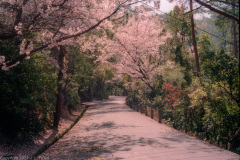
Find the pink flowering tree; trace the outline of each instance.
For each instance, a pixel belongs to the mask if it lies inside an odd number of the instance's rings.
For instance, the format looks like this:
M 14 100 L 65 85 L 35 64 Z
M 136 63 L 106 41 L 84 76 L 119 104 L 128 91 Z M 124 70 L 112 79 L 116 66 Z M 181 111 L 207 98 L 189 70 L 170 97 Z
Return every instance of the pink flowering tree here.
M 12 56 L 1 53 L 0 58 L 0 67 L 2 70 L 6 70 L 19 64 L 21 60 L 30 58 L 35 52 L 41 52 L 48 56 L 46 57 L 51 60 L 49 56 L 50 50 L 54 47 L 58 47 L 58 58 L 54 61 L 56 66 L 59 68 L 58 79 L 58 88 L 56 108 L 54 119 L 54 126 L 57 130 L 61 113 L 61 109 L 63 96 L 63 89 L 62 82 L 64 79 L 64 73 L 66 69 L 65 58 L 67 51 L 65 47 L 66 44 L 72 44 L 80 37 L 99 27 L 108 19 L 113 17 L 117 19 L 118 17 L 123 15 L 128 10 L 133 8 L 132 6 L 139 2 L 144 2 L 148 3 L 152 0 L 145 0 L 141 1 L 133 0 L 80 0 L 37 0 L 39 1 L 31 0 L 5 0 L 0 2 L 0 28 L 1 26 L 0 35 L 0 39 L 1 45 L 10 43 L 19 48 L 19 55 Z
M 111 58 L 115 56 L 116 62 L 112 63 L 112 67 L 114 67 L 116 72 L 119 76 L 127 74 L 131 76 L 134 80 L 140 79 L 150 90 L 154 90 L 154 79 L 155 75 L 160 73 L 161 69 L 161 65 L 166 57 L 159 50 L 159 46 L 164 43 L 165 37 L 168 37 L 167 33 L 164 34 L 160 18 L 149 11 L 145 13 L 145 9 L 140 7 L 138 8 L 143 12 L 139 14 L 130 15 L 128 18 L 128 23 L 122 26 L 116 28 L 112 27 L 109 28 L 114 28 L 112 32 L 114 34 L 112 38 L 102 38 L 102 40 L 98 40 L 98 44 L 102 44 L 99 50 L 101 50 L 102 54 L 97 60 L 102 62 L 106 62 Z
M 109 18 L 116 15 L 117 11 L 124 13 L 130 6 L 143 1 L 131 0 L 80 0 L 37 0 L 39 1 L 31 0 L 5 0 L 0 2 L 1 4 L 1 25 L 3 26 L 0 32 L 0 40 L 4 41 L 5 40 L 10 41 L 17 38 L 20 49 L 19 56 L 12 59 L 6 59 L 6 57 L 1 54 L 0 61 L 1 69 L 5 70 L 18 64 L 22 59 L 29 58 L 34 53 L 60 45 L 68 44 L 73 42 L 75 37 L 81 36 L 96 28 L 103 22 Z M 152 0 L 145 0 L 149 3 Z

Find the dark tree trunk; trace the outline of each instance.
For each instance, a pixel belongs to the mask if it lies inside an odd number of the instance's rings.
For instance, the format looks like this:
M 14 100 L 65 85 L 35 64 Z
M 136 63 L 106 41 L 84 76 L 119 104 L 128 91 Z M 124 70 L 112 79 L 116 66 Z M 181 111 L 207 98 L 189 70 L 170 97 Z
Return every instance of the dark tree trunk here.
M 66 49 L 65 46 L 60 46 L 60 51 L 58 57 L 59 70 L 58 77 L 58 88 L 57 99 L 55 111 L 54 115 L 54 119 L 53 126 L 56 131 L 58 128 L 61 115 L 61 109 L 63 104 L 64 96 L 63 98 L 64 93 L 62 92 L 64 92 L 63 87 L 63 82 L 62 84 L 63 78 L 64 62 L 65 57 L 66 53 Z
M 232 23 L 233 27 L 233 36 L 234 50 L 234 54 L 237 60 L 238 58 L 238 50 L 237 47 L 238 49 L 237 44 L 238 46 L 237 41 L 237 37 L 236 28 L 236 24 L 234 20 L 233 21 Z M 233 13 L 235 13 L 235 6 L 233 6 Z
M 192 34 L 192 38 L 194 50 L 196 64 L 196 68 L 198 73 L 200 72 L 200 69 L 199 60 L 197 47 L 195 35 L 194 22 L 193 12 L 191 14 L 191 24 Z M 190 0 L 190 10 L 193 11 L 193 3 L 192 0 Z
M 234 48 L 234 54 L 237 59 L 238 59 L 238 55 L 237 44 L 237 39 L 236 26 L 235 21 L 233 21 L 233 34 Z

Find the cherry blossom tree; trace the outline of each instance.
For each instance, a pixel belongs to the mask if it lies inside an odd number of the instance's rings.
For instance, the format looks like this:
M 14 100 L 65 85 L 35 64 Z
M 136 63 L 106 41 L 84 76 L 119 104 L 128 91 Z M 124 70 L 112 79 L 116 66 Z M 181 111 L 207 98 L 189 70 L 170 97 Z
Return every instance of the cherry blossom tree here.
M 139 10 L 142 10 L 142 13 L 138 14 L 130 15 L 128 18 L 128 23 L 122 26 L 116 28 L 108 25 L 109 29 L 114 28 L 112 32 L 115 34 L 111 37 L 105 37 L 99 38 L 93 37 L 92 40 L 98 47 L 97 48 L 102 54 L 97 60 L 98 61 L 108 63 L 109 59 L 113 58 L 117 59 L 112 63 L 112 67 L 116 69 L 115 70 L 117 75 L 123 75 L 128 74 L 136 79 L 140 79 L 146 84 L 149 89 L 154 90 L 153 84 L 155 75 L 160 73 L 161 69 L 160 65 L 166 57 L 162 53 L 160 55 L 159 46 L 164 43 L 165 37 L 169 36 L 168 34 L 163 32 L 163 29 L 161 24 L 162 20 L 158 16 L 148 13 L 144 13 L 145 9 L 140 7 Z M 92 45 L 87 45 L 86 49 L 92 48 L 93 51 L 96 47 L 93 42 Z
M 126 73 L 136 78 L 140 78 L 149 88 L 153 89 L 151 83 L 152 76 L 156 74 L 159 69 L 158 65 L 164 58 L 162 55 L 158 54 L 158 47 L 162 42 L 158 36 L 161 32 L 161 28 L 149 19 L 144 20 L 138 20 L 134 23 L 135 25 L 131 24 L 125 28 L 120 29 L 116 35 L 116 44 L 115 48 L 117 48 L 116 53 L 121 55 L 120 63 L 118 69 L 120 73 Z M 144 19 L 146 17 L 139 17 Z
M 80 37 L 101 26 L 103 22 L 104 22 L 110 18 L 118 19 L 119 15 L 121 18 L 127 12 L 125 11 L 133 10 L 135 4 L 141 2 L 150 3 L 153 1 L 158 5 L 157 1 L 155 0 L 109 0 L 57 0 L 1 0 L 0 3 L 0 45 L 10 43 L 14 46 L 19 46 L 19 55 L 6 55 L 1 52 L 0 59 L 0 67 L 2 70 L 6 70 L 19 64 L 22 59 L 29 59 L 35 52 L 43 52 L 46 56 L 52 47 L 58 47 L 58 58 L 54 61 L 56 66 L 59 68 L 58 79 L 58 88 L 57 99 L 54 117 L 54 128 L 57 129 L 62 110 L 63 100 L 63 86 L 62 82 L 64 79 L 64 70 L 66 70 L 64 63 L 64 60 L 67 53 L 66 47 L 63 45 L 72 44 Z M 51 61 L 52 57 L 47 56 Z
M 5 70 L 18 64 L 22 59 L 27 58 L 33 54 L 44 49 L 48 49 L 58 45 L 63 45 L 67 43 L 71 43 L 75 38 L 85 34 L 99 26 L 103 22 L 113 16 L 118 12 L 122 12 L 122 13 L 132 5 L 143 1 L 131 0 L 89 0 L 38 0 L 39 1 L 31 0 L 5 0 L 0 2 L 1 4 L 1 25 L 3 26 L 0 32 L 0 39 L 3 40 L 12 41 L 18 39 L 18 41 L 20 48 L 19 56 L 12 59 L 7 59 L 5 56 L 1 55 L 0 67 Z M 142 0 L 149 3 L 153 0 Z

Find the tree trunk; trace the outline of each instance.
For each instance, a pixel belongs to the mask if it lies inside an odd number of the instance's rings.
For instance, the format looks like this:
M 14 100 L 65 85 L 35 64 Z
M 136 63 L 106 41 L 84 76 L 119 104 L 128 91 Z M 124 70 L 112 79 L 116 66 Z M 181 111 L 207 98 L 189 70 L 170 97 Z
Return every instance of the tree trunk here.
M 57 99 L 55 111 L 54 115 L 54 119 L 53 126 L 56 131 L 58 128 L 61 115 L 61 110 L 63 103 L 63 97 L 64 93 L 62 92 L 64 92 L 63 87 L 63 82 L 62 84 L 63 78 L 64 62 L 65 57 L 66 53 L 66 49 L 65 46 L 60 46 L 60 51 L 58 57 L 59 70 L 58 77 L 58 84 L 57 82 L 58 88 Z
M 237 60 L 238 60 L 238 53 L 237 44 L 238 46 L 237 41 L 237 37 L 236 28 L 236 24 L 234 20 L 232 21 L 233 29 L 233 36 L 234 50 L 234 54 Z M 233 13 L 235 13 L 235 6 L 233 6 Z
M 237 36 L 236 29 L 236 25 L 234 20 L 233 23 L 233 34 L 234 48 L 234 54 L 236 58 L 237 59 L 238 59 L 238 55 L 237 46 L 237 38 L 236 34 Z
M 161 109 L 158 109 L 158 122 L 161 123 L 162 121 Z
M 195 35 L 194 22 L 193 12 L 192 11 L 190 18 L 191 16 L 191 24 L 192 34 L 192 38 L 194 50 L 196 65 L 197 73 L 200 73 L 200 69 L 199 60 L 197 47 Z M 192 0 L 190 0 L 190 10 L 193 11 L 193 4 Z

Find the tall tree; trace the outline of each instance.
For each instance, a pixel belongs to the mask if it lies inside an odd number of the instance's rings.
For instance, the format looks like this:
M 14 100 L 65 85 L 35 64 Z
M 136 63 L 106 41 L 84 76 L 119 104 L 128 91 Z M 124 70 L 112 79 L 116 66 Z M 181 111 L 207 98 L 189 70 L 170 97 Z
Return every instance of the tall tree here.
M 237 23 L 233 20 L 232 20 L 233 34 L 233 41 L 234 47 L 233 45 L 234 49 L 234 54 L 237 60 L 238 58 L 239 55 L 238 54 L 238 49 L 237 44 L 238 46 L 237 39 L 236 24 Z M 236 6 L 235 7 L 236 2 L 234 0 L 233 2 L 232 8 L 233 10 L 233 14 L 235 14 L 235 10 Z
M 238 32 L 239 28 L 239 24 L 234 21 L 233 19 L 225 17 L 225 16 L 220 14 L 216 14 L 215 24 L 219 29 L 220 32 L 225 33 L 224 38 L 227 39 L 228 39 L 229 43 L 228 44 L 230 45 L 225 45 L 225 51 L 230 53 L 231 52 L 233 56 L 235 56 L 236 59 L 238 59 L 238 51 L 239 46 L 238 42 L 239 36 Z M 230 14 L 238 18 L 239 16 L 239 1 L 231 0 L 229 1 L 210 1 L 209 5 L 215 6 L 216 7 L 221 10 Z
M 58 57 L 58 61 L 59 69 L 57 82 L 58 88 L 56 105 L 55 110 L 54 117 L 53 128 L 57 130 L 58 128 L 61 115 L 63 103 L 64 98 L 63 87 L 63 82 L 64 76 L 63 78 L 64 70 L 64 62 L 66 54 L 67 54 L 66 47 L 62 45 L 60 45 L 60 47 Z
M 191 20 L 192 37 L 193 44 L 195 57 L 196 67 L 198 73 L 200 73 L 199 57 L 198 55 L 197 44 L 195 34 L 195 26 L 194 28 L 195 24 L 194 22 L 193 11 L 192 13 L 193 9 L 193 2 L 194 1 L 190 0 L 190 11 L 192 12 L 190 16 Z
M 194 56 L 195 54 L 195 58 L 196 70 L 198 74 L 200 71 L 199 59 L 197 47 L 197 43 L 195 33 L 196 35 L 195 31 L 194 14 L 193 4 L 193 0 L 188 1 L 187 0 L 181 1 L 181 6 L 178 10 L 178 8 L 174 7 L 176 13 L 180 8 L 181 11 L 178 12 L 182 15 L 169 15 L 176 19 L 181 23 L 183 23 L 182 26 L 183 29 L 185 25 L 186 27 L 188 22 L 187 18 L 191 19 L 190 20 L 191 28 L 191 38 L 193 46 Z M 189 8 L 190 11 L 186 13 L 183 12 Z M 189 3 L 189 7 L 188 7 L 184 5 L 188 3 Z M 190 12 L 190 16 L 185 16 L 185 15 L 189 14 Z M 171 2 L 174 0 L 172 0 L 168 0 Z M 174 12 L 170 12 L 170 14 L 173 13 L 175 13 Z M 179 1 L 177 0 L 175 0 L 175 1 Z M 183 40 L 182 43 L 184 43 Z M 180 17 L 182 18 L 179 18 Z

